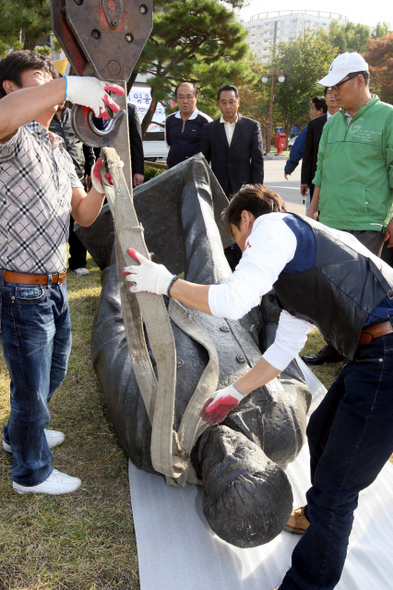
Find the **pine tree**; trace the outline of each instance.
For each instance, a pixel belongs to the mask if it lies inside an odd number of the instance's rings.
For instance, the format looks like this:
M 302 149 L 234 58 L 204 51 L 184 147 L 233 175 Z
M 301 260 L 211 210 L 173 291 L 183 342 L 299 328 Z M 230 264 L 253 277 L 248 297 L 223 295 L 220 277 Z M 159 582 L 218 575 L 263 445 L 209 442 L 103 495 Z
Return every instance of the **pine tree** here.
M 168 105 L 176 85 L 182 81 L 190 81 L 199 88 L 199 106 L 214 115 L 217 90 L 222 83 L 230 83 L 241 86 L 252 81 L 255 77 L 248 65 L 249 48 L 245 40 L 247 32 L 237 20 L 233 11 L 217 0 L 173 0 L 160 10 L 160 3 L 155 3 L 154 25 L 152 33 L 131 78 L 129 87 L 131 87 L 138 73 L 147 74 L 150 87 L 152 100 L 149 109 L 142 122 L 142 130 L 144 134 L 153 118 L 158 101 Z

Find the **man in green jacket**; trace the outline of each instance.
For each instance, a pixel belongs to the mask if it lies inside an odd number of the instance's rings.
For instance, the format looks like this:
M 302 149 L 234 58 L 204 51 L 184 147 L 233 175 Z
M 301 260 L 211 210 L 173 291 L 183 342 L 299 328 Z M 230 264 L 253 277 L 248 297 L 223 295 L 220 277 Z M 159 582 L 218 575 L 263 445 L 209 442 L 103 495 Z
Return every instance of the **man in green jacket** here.
M 336 116 L 329 119 L 324 128 L 318 150 L 317 170 L 313 182 L 315 188 L 308 215 L 330 227 L 350 232 L 375 254 L 380 256 L 384 241 L 389 240 L 388 247 L 393 247 L 393 107 L 380 101 L 378 97 L 370 93 L 368 63 L 358 53 L 345 53 L 338 56 L 332 63 L 328 75 L 318 82 L 319 86 L 330 87 L 340 109 Z M 342 356 L 329 346 L 315 354 L 303 358 L 308 364 L 321 364 L 325 362 L 334 362 L 342 360 Z

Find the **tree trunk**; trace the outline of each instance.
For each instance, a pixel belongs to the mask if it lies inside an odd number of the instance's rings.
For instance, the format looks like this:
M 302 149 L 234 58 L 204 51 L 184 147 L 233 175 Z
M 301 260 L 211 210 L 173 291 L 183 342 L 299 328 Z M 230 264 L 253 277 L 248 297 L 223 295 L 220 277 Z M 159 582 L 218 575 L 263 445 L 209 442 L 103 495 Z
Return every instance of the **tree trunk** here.
M 25 30 L 25 37 L 23 49 L 26 50 L 34 50 L 37 44 L 37 39 L 34 37 L 29 37 L 28 33 Z
M 144 139 L 147 130 L 149 126 L 152 121 L 158 102 L 154 99 L 152 94 L 152 99 L 149 108 L 144 117 L 141 125 L 142 129 L 142 136 Z
M 127 95 L 129 94 L 134 84 L 135 84 L 136 78 L 139 72 L 139 68 L 135 67 L 131 74 L 131 75 L 128 81 L 127 82 Z

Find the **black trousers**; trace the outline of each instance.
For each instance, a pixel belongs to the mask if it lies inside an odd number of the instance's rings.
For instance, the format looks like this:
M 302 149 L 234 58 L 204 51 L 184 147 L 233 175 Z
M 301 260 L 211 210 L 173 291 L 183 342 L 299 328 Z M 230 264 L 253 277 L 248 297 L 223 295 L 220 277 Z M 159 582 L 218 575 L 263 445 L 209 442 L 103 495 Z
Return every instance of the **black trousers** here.
M 87 253 L 86 249 L 74 231 L 74 220 L 71 215 L 70 217 L 69 240 L 68 238 L 70 256 L 68 261 L 68 265 L 70 270 L 75 270 L 79 268 L 86 268 L 87 257 Z

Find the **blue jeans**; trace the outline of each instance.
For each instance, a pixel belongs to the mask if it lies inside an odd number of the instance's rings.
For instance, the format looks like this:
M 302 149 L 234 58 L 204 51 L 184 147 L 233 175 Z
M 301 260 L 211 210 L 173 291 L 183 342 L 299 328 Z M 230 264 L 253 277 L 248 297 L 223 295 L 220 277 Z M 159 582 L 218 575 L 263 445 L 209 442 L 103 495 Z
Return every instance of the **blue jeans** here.
M 71 333 L 66 284 L 41 286 L 8 283 L 3 280 L 4 271 L 0 271 L 1 323 L 0 343 L 10 376 L 10 401 L 11 409 L 8 422 L 4 429 L 4 438 L 11 446 L 13 454 L 12 479 L 19 484 L 29 486 L 37 485 L 46 479 L 54 469 L 50 464 L 52 455 L 43 431 L 50 421 L 48 405 L 50 399 L 65 377 L 68 359 L 71 347 Z
M 292 565 L 280 586 L 280 590 L 331 590 L 337 585 L 345 562 L 349 537 L 353 521 L 353 513 L 357 506 L 359 493 L 373 482 L 393 451 L 393 334 L 373 339 L 369 345 L 357 348 L 354 360 L 347 363 L 319 406 L 310 419 L 307 433 L 310 450 L 312 487 L 308 490 L 306 513 L 310 522 L 310 526 L 299 541 L 292 554 Z

